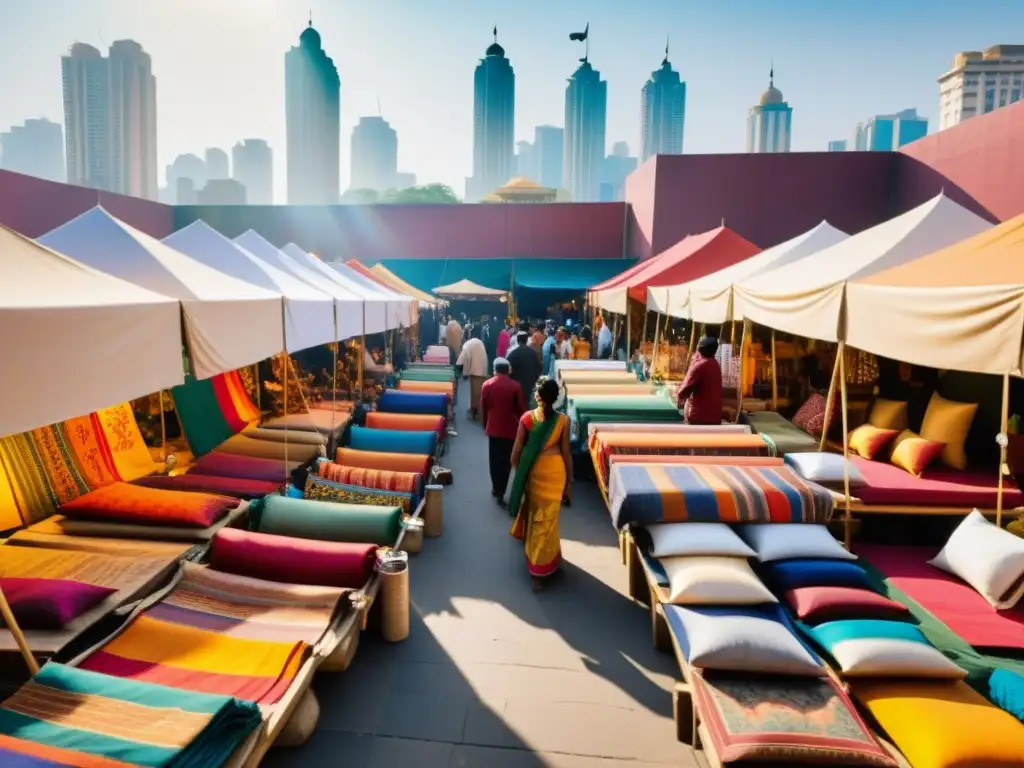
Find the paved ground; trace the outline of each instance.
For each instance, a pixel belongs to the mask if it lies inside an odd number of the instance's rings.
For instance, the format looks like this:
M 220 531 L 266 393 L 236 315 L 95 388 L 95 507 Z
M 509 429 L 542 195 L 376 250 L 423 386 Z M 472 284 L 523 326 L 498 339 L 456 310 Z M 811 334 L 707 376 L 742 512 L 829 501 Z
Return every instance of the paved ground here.
M 320 674 L 315 685 L 322 709 L 318 731 L 303 748 L 273 750 L 263 764 L 271 767 L 341 765 L 350 768 L 390 765 L 423 768 L 648 768 L 698 765 L 691 750 L 675 742 L 669 691 L 677 671 L 674 659 L 653 649 L 646 614 L 625 597 L 626 579 L 615 536 L 595 485 L 579 482 L 574 489 L 574 507 L 564 510 L 560 519 L 565 573 L 544 592 L 532 593 L 520 545 L 508 535 L 511 519 L 489 496 L 486 439 L 479 425 L 459 415 L 459 433 L 444 461 L 455 472 L 455 484 L 444 491 L 444 537 L 429 540 L 411 563 L 412 631 L 407 641 L 391 645 L 366 634 L 351 669 L 341 675 Z

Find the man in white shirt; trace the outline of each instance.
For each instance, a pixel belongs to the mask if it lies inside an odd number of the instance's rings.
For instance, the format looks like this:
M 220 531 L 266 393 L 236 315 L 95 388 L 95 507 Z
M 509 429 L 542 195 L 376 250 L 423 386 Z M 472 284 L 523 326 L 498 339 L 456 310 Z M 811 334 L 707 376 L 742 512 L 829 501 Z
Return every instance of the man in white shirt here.
M 598 333 L 597 354 L 598 359 L 607 359 L 611 358 L 613 338 L 611 330 L 607 321 L 603 320 L 601 327 Z
M 488 373 L 488 360 L 485 345 L 479 337 L 479 329 L 474 327 L 470 331 L 470 337 L 463 345 L 455 365 L 462 367 L 463 377 L 470 380 L 470 402 L 469 415 L 471 419 L 476 420 L 479 414 L 481 390 Z

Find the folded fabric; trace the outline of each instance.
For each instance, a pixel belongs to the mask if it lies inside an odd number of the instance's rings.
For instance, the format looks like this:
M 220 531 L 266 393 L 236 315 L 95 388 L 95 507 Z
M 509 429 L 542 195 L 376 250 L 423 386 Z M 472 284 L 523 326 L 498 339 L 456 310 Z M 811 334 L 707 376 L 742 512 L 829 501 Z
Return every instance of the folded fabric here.
M 871 618 L 890 619 L 910 619 L 909 610 L 901 604 L 871 590 L 836 586 L 811 586 L 787 590 L 784 595 L 786 601 L 797 618 L 809 625 L 845 619 Z
M 973 587 L 997 610 L 1011 610 L 1024 595 L 1024 540 L 994 525 L 975 509 L 958 525 L 942 550 L 929 564 L 958 576 Z
M 282 483 L 231 477 L 224 477 L 190 472 L 183 475 L 170 476 L 166 475 L 155 475 L 137 479 L 133 484 L 145 487 L 166 490 L 207 493 L 247 500 L 261 497 L 276 492 Z M 207 454 L 212 456 L 217 454 Z
M 70 519 L 78 519 L 204 528 L 212 525 L 240 503 L 238 499 L 210 494 L 163 490 L 144 487 L 123 482 L 113 484 L 89 493 L 63 506 L 60 512 Z
M 366 584 L 373 572 L 377 546 L 373 544 L 330 542 L 324 542 L 225 528 L 215 534 L 211 549 L 211 566 L 217 570 L 257 578 L 268 578 L 285 583 L 354 588 L 360 588 Z
M 419 495 L 423 481 L 423 475 L 417 472 L 401 472 L 348 466 L 322 459 L 317 464 L 316 468 L 318 476 L 337 483 L 376 489 L 397 491 Z
M 856 556 L 844 548 L 832 535 L 825 525 L 801 524 L 780 525 L 768 524 L 751 524 L 738 527 L 738 534 L 756 551 L 758 560 L 763 563 L 780 560 L 796 558 L 809 558 L 847 560 L 855 560 Z
M 143 438 L 130 403 L 122 404 L 103 409 L 96 413 L 118 475 L 120 479 L 129 482 L 156 471 L 161 468 L 155 462 Z
M 114 593 L 114 588 L 65 579 L 55 579 L 22 577 L 0 578 L 0 586 L 13 612 L 18 624 L 24 629 L 54 630 L 62 628 L 71 621 L 92 608 Z
M 217 403 L 231 431 L 237 433 L 248 426 L 248 421 L 232 395 L 231 389 L 225 374 L 217 374 L 210 379 L 212 384 Z
M 198 458 L 189 471 L 189 475 L 209 475 L 279 483 L 285 482 L 290 474 L 299 466 L 299 462 L 295 461 L 287 463 L 278 460 L 244 456 L 215 452 Z
M 428 474 L 432 461 L 432 456 L 427 454 L 420 454 L 367 451 L 349 448 L 339 448 L 336 455 L 336 463 L 352 467 L 416 473 L 424 477 Z
M 296 429 L 285 429 L 250 427 L 243 430 L 240 434 L 254 439 L 273 442 L 307 446 L 327 446 L 328 438 L 314 431 L 304 431 Z
M 0 705 L 0 764 L 14 768 L 42 768 L 46 766 L 111 766 L 136 765 L 154 768 L 206 768 L 223 764 L 237 748 L 262 722 L 259 706 L 229 697 L 196 693 L 107 676 L 50 661 L 32 679 Z
M 1024 722 L 1024 675 L 1002 669 L 996 669 L 989 679 L 989 697 L 992 702 L 1002 709 L 1012 714 L 1020 720 Z
M 309 473 L 302 498 L 314 500 L 359 505 L 396 507 L 409 516 L 413 513 L 416 500 L 415 494 L 402 492 L 368 488 L 347 484 L 337 483 Z
M 210 379 L 198 380 L 188 375 L 185 384 L 173 387 L 171 391 L 178 417 L 192 453 L 197 457 L 207 454 L 242 428 L 243 424 L 230 425 L 227 420 L 216 395 L 214 384 Z
M 438 434 L 434 431 L 410 431 L 379 429 L 353 426 L 350 431 L 348 441 L 349 447 L 355 450 L 411 454 L 432 455 L 436 448 Z
M 374 411 L 366 414 L 366 426 L 370 428 L 409 431 L 434 431 L 441 435 L 444 430 L 444 418 L 441 416 L 413 414 L 387 413 Z
M 446 394 L 432 393 L 406 392 L 395 390 L 385 390 L 377 400 L 377 409 L 382 412 L 413 414 L 431 414 L 445 416 L 448 410 L 450 399 Z
M 911 623 L 873 619 L 857 619 L 828 622 L 805 630 L 839 665 L 844 675 L 850 677 L 916 677 L 946 679 L 962 679 L 968 674 L 930 644 L 920 629 Z
M 271 495 L 255 502 L 250 506 L 249 519 L 251 531 L 323 541 L 372 543 L 379 545 L 394 545 L 401 530 L 401 509 L 398 505 L 384 506 L 373 506 L 308 499 L 296 499 L 278 495 Z M 310 481 L 318 479 L 310 476 Z
M 782 591 L 806 587 L 822 587 L 835 586 L 873 590 L 874 586 L 865 570 L 857 563 L 839 560 L 813 559 L 798 559 L 771 563 L 764 566 L 768 578 Z
M 744 558 L 755 556 L 754 552 L 729 526 L 722 523 L 667 523 L 647 526 L 646 530 L 651 539 L 650 555 L 657 558 L 676 556 L 727 556 Z
M 312 445 L 256 439 L 243 434 L 237 434 L 215 447 L 215 452 L 273 460 L 304 463 L 322 454 L 323 447 L 319 445 Z

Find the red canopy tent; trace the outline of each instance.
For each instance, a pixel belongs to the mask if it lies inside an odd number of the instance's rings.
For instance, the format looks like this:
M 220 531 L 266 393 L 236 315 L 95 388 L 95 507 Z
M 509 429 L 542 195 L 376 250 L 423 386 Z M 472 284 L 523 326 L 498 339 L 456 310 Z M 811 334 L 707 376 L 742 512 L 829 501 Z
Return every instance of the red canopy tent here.
M 620 273 L 597 285 L 588 290 L 592 293 L 600 291 L 620 285 L 624 281 L 648 267 L 659 259 L 669 251 L 664 251 L 660 254 L 640 262 L 632 266 Z M 689 238 L 688 234 L 684 239 Z
M 637 271 L 628 270 L 617 278 L 613 278 L 605 288 L 597 287 L 592 290 L 595 302 L 603 309 L 614 312 L 626 313 L 627 295 L 646 304 L 647 288 L 651 286 L 670 286 L 688 282 L 732 265 L 759 253 L 762 249 L 750 242 L 727 227 L 722 226 L 710 231 L 686 237 L 657 256 L 641 264 Z

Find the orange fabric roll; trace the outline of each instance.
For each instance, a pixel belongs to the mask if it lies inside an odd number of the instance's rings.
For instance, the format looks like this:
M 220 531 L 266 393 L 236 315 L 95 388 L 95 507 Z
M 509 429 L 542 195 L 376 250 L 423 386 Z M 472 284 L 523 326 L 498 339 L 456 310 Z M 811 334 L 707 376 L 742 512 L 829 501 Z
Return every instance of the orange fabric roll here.
M 651 463 L 681 465 L 693 465 L 752 466 L 783 466 L 785 461 L 781 458 L 762 456 L 706 456 L 650 455 L 614 454 L 609 457 L 609 464 L 616 464 L 625 463 L 636 464 Z
M 637 431 L 639 432 L 604 432 L 596 435 L 600 445 L 605 448 L 656 448 L 660 449 L 675 448 L 683 449 L 696 448 L 733 449 L 742 448 L 763 449 L 765 445 L 764 439 L 758 434 L 727 433 L 661 433 Z
M 402 391 L 413 392 L 425 392 L 447 394 L 453 397 L 454 385 L 448 382 L 418 381 L 412 381 L 402 380 L 398 382 L 398 389 Z
M 444 426 L 444 418 L 436 415 L 427 415 L 373 412 L 369 412 L 366 418 L 366 426 L 370 428 L 409 431 L 436 431 L 440 433 Z
M 626 383 L 621 384 L 615 383 L 603 384 L 577 383 L 568 383 L 566 387 L 567 393 L 570 397 L 593 395 L 607 396 L 624 395 L 628 396 L 635 395 L 647 395 L 655 393 L 650 385 L 641 383 L 632 384 Z
M 378 469 L 399 472 L 415 472 L 426 476 L 429 471 L 432 457 L 428 455 L 363 451 L 344 447 L 337 450 L 336 462 L 345 466 L 372 469 Z

